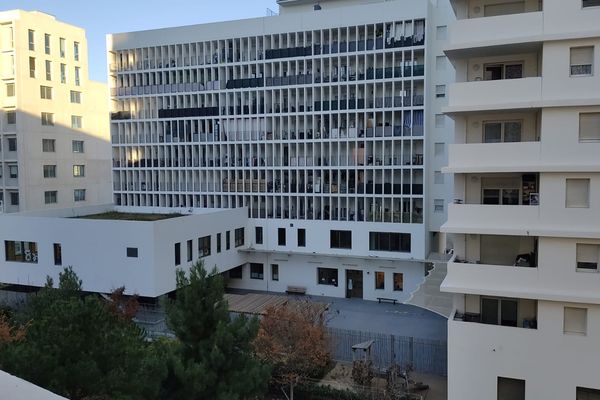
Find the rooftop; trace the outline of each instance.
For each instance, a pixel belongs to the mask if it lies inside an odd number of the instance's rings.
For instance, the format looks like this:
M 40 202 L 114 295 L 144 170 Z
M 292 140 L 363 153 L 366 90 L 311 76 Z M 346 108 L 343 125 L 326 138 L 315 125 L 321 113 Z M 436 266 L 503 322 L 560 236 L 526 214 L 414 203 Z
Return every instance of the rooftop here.
M 84 219 L 107 220 L 137 221 L 156 221 L 180 217 L 184 215 L 177 213 L 164 214 L 144 213 L 134 213 L 111 211 L 107 211 L 109 212 L 104 212 L 95 214 L 85 215 L 74 217 L 75 218 Z

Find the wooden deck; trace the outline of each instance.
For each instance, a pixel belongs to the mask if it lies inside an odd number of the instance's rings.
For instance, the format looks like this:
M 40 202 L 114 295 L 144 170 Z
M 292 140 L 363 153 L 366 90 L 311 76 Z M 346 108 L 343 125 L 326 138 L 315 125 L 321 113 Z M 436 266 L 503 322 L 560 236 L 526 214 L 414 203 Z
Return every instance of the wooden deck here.
M 226 293 L 224 297 L 228 302 L 230 312 L 240 313 L 241 314 L 264 315 L 267 308 L 272 307 L 277 307 L 282 306 L 288 303 L 295 303 L 299 305 L 306 301 L 297 299 L 291 296 L 274 295 L 258 293 L 236 294 L 230 293 Z M 314 307 L 316 307 L 323 312 L 327 309 L 329 305 L 325 303 L 313 302 L 308 302 Z

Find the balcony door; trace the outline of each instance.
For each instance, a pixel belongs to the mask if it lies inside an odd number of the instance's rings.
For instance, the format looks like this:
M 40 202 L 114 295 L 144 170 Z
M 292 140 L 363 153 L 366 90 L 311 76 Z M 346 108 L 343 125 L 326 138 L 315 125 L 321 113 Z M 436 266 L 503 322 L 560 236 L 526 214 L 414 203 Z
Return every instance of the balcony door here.
M 495 80 L 512 79 L 516 79 L 523 78 L 523 62 L 508 62 L 506 63 L 502 63 L 486 64 L 484 67 L 484 80 Z
M 518 322 L 518 300 L 510 299 L 505 299 L 482 297 L 481 300 L 481 322 L 483 323 L 495 325 L 509 326 L 516 327 Z

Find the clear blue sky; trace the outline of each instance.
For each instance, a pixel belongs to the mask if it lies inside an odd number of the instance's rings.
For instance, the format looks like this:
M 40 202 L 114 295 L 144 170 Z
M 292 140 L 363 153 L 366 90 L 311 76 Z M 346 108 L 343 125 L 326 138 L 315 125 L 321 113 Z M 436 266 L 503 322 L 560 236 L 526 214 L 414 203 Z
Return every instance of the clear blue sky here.
M 38 10 L 54 15 L 57 19 L 80 27 L 86 30 L 89 49 L 90 79 L 106 82 L 107 77 L 106 68 L 106 34 L 111 33 L 133 31 L 158 28 L 265 16 L 267 7 L 278 12 L 276 0 L 220 0 L 216 1 L 202 0 L 0 0 L 0 10 L 8 10 L 17 8 L 27 10 Z

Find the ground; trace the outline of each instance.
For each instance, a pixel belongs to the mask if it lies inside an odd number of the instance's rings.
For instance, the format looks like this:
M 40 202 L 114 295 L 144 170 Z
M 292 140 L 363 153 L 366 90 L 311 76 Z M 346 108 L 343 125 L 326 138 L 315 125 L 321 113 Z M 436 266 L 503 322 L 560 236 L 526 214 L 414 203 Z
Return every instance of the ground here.
M 151 221 L 149 222 L 179 217 L 183 215 L 177 213 L 167 214 L 155 214 L 133 213 L 109 212 L 94 214 L 77 217 L 77 218 L 82 219 L 110 220 L 116 220 L 139 221 Z

